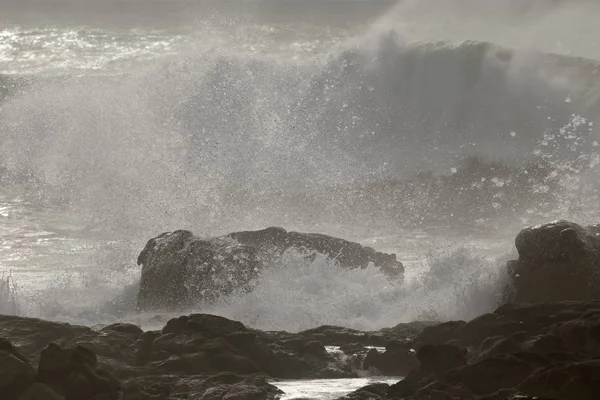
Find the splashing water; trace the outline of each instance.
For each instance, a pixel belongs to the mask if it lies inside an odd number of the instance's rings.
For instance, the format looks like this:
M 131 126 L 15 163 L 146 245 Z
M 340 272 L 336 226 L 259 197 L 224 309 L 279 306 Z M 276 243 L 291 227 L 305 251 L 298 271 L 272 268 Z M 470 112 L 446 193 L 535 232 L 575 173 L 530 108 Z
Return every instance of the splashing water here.
M 265 274 L 254 293 L 224 299 L 209 310 L 261 328 L 299 330 L 329 323 L 370 330 L 414 319 L 471 318 L 494 307 L 502 284 L 506 249 L 522 225 L 563 217 L 586 223 L 598 218 L 600 147 L 594 118 L 600 109 L 594 24 L 583 23 L 597 6 L 588 2 L 557 2 L 551 7 L 541 2 L 524 10 L 513 1 L 487 3 L 467 1 L 402 1 L 374 22 L 370 4 L 319 4 L 306 21 L 271 13 L 247 17 L 220 15 L 186 23 L 157 26 L 149 10 L 131 5 L 135 13 L 114 17 L 125 24 L 135 14 L 137 28 L 114 26 L 103 20 L 85 21 L 85 6 L 75 25 L 62 21 L 42 27 L 8 20 L 0 33 L 0 135 L 0 222 L 2 246 L 0 266 L 19 281 L 18 299 L 13 297 L 12 280 L 0 288 L 0 299 L 17 300 L 22 314 L 90 324 L 124 318 L 147 324 L 153 316 L 132 315 L 139 271 L 133 263 L 146 240 L 164 231 L 187 228 L 202 236 L 272 225 L 328 233 L 397 253 L 415 279 L 397 288 L 372 269 L 347 271 L 320 259 L 308 264 L 292 254 Z M 553 22 L 576 14 L 578 25 L 559 31 Z M 356 7 L 354 18 L 316 17 Z M 548 32 L 549 25 L 565 38 L 560 44 Z M 442 6 L 457 17 L 455 21 L 436 11 Z

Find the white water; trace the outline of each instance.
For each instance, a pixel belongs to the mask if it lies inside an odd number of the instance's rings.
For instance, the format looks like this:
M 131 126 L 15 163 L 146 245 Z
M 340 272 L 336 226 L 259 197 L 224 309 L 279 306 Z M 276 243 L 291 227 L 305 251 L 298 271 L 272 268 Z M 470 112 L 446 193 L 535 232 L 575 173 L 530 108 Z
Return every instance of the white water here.
M 349 379 L 329 379 L 307 380 L 298 380 L 275 382 L 273 384 L 285 393 L 281 398 L 281 400 L 319 399 L 330 400 L 336 399 L 352 391 L 373 383 L 380 382 L 391 384 L 398 382 L 399 379 L 394 377 L 373 377 L 369 378 Z
M 31 9 L 14 2 L 0 2 L 7 12 L 0 19 L 0 90 L 0 158 L 2 190 L 0 205 L 0 268 L 15 279 L 22 314 L 87 324 L 127 319 L 147 325 L 153 316 L 134 314 L 132 308 L 139 271 L 133 261 L 147 240 L 163 231 L 185 228 L 206 236 L 270 225 L 332 234 L 399 254 L 411 279 L 405 287 L 393 287 L 373 270 L 346 271 L 319 260 L 308 266 L 294 257 L 268 272 L 253 294 L 225 299 L 208 311 L 238 319 L 258 328 L 300 330 L 327 323 L 363 329 L 376 329 L 419 318 L 470 318 L 493 308 L 513 238 L 522 225 L 562 217 L 586 223 L 598 222 L 598 132 L 594 129 L 598 110 L 596 31 L 597 6 L 590 2 L 539 2 L 524 12 L 516 2 L 408 1 L 398 3 L 341 2 L 229 3 L 224 7 L 184 2 L 149 5 L 140 0 L 120 9 L 112 3 L 78 2 L 64 15 L 52 7 Z M 517 168 L 520 162 L 545 160 L 552 172 L 541 180 L 521 185 L 510 173 L 471 171 L 466 183 L 436 183 L 414 191 L 385 186 L 426 171 L 453 176 L 467 155 Z M 468 193 L 467 201 L 455 194 Z

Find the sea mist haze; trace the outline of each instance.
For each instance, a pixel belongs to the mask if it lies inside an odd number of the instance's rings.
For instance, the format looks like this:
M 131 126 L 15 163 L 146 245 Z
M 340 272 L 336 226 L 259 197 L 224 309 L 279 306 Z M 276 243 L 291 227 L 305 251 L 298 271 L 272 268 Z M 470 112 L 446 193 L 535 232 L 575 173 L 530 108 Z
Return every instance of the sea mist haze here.
M 374 1 L 329 0 L 185 1 L 118 1 L 78 0 L 47 2 L 0 0 L 0 271 L 5 274 L 0 290 L 0 312 L 93 325 L 125 320 L 146 326 L 161 325 L 167 317 L 136 313 L 135 300 L 140 271 L 135 261 L 147 240 L 163 232 L 186 228 L 203 237 L 271 226 L 334 235 L 395 254 L 406 266 L 407 282 L 395 286 L 374 268 L 346 270 L 319 256 L 310 262 L 292 252 L 267 271 L 253 292 L 231 296 L 198 310 L 230 317 L 257 328 L 296 331 L 326 324 L 373 330 L 413 320 L 469 319 L 496 307 L 505 273 L 504 264 L 515 252 L 512 240 L 523 226 L 563 218 L 586 224 L 598 222 L 599 194 L 600 29 L 596 21 L 600 6 L 591 1 L 434 0 Z

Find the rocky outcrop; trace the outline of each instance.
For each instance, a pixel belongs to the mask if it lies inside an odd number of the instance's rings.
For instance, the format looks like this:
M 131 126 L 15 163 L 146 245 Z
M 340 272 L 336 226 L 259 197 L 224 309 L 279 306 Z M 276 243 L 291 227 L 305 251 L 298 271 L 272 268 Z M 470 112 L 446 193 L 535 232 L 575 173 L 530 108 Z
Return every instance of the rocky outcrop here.
M 485 314 L 469 322 L 457 321 L 428 326 L 411 340 L 395 346 L 393 341 L 387 344 L 390 349 L 404 347 L 415 349 L 416 364 L 403 380 L 389 387 L 384 396 L 379 386 L 372 399 L 413 399 L 417 400 L 446 399 L 492 400 L 505 399 L 593 400 L 600 391 L 600 301 L 582 302 L 535 303 L 531 304 L 505 304 L 492 313 Z M 367 387 L 343 398 L 368 398 L 372 388 Z
M 404 269 L 394 254 L 385 254 L 349 241 L 320 234 L 289 232 L 281 228 L 273 227 L 258 231 L 239 232 L 220 237 L 208 239 L 200 239 L 188 231 L 178 231 L 163 234 L 149 241 L 138 257 L 138 264 L 143 265 L 138 298 L 139 310 L 164 309 L 169 310 L 182 309 L 195 304 L 211 302 L 221 296 L 234 293 L 251 291 L 262 271 L 282 256 L 288 249 L 296 249 L 312 257 L 317 253 L 321 254 L 334 261 L 344 268 L 365 268 L 371 263 L 394 280 L 402 281 Z
M 527 228 L 521 231 L 516 238 L 515 243 L 519 256 L 518 260 L 508 263 L 510 285 L 507 289 L 507 301 L 524 303 L 533 302 L 552 302 L 570 300 L 581 301 L 585 300 L 600 299 L 600 225 L 584 227 L 571 222 L 563 221 L 557 221 L 550 223 Z
M 405 379 L 389 387 L 383 384 L 371 385 L 347 395 L 345 399 L 454 399 L 485 400 L 508 399 L 517 394 L 551 400 L 595 400 L 600 389 L 600 301 L 525 304 L 506 304 L 469 322 L 460 321 L 437 324 L 405 324 L 375 332 L 364 332 L 329 326 L 298 333 L 260 331 L 222 317 L 206 314 L 193 314 L 172 319 L 160 330 L 145 332 L 135 325 L 120 323 L 94 329 L 27 318 L 0 316 L 0 362 L 0 394 L 10 400 L 52 399 L 57 400 L 115 399 L 134 400 L 197 398 L 210 399 L 274 399 L 282 393 L 267 381 L 272 379 L 343 378 L 354 377 L 361 365 L 388 374 L 405 375 Z M 342 346 L 338 352 L 326 351 L 324 343 Z M 374 341 L 385 347 L 385 352 L 368 346 Z

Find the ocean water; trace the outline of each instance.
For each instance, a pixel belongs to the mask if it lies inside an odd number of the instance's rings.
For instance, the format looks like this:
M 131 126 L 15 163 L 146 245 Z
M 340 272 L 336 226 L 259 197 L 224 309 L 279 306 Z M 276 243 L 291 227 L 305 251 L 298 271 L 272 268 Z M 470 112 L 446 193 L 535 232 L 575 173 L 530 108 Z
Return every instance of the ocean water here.
M 346 271 L 319 258 L 309 264 L 291 254 L 268 271 L 254 293 L 224 299 L 201 310 L 234 318 L 258 328 L 297 331 L 328 323 L 372 330 L 416 319 L 468 319 L 495 308 L 507 258 L 514 257 L 513 238 L 523 226 L 564 217 L 582 223 L 598 223 L 599 205 L 600 134 L 597 128 L 600 103 L 599 5 L 592 1 L 358 0 L 256 0 L 252 1 L 110 0 L 0 1 L 0 237 L 0 311 L 90 325 L 128 319 L 149 328 L 169 317 L 135 313 L 136 284 L 140 271 L 134 261 L 147 240 L 167 230 L 186 229 L 207 236 L 274 225 L 338 236 L 396 254 L 407 267 L 407 283 L 395 287 L 373 269 Z

